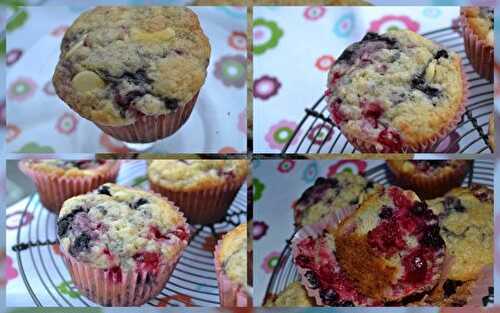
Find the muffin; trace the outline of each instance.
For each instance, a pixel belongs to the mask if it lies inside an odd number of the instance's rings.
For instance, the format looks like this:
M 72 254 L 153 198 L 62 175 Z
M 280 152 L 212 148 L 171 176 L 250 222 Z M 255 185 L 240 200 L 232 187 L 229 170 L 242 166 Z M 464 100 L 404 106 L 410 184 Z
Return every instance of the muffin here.
M 493 8 L 487 7 L 461 7 L 461 22 L 465 48 L 466 53 L 474 69 L 478 72 L 480 76 L 493 82 L 494 66 L 494 12 Z
M 406 297 L 431 290 L 437 283 L 441 273 L 445 252 L 445 243 L 441 237 L 438 218 L 414 192 L 392 186 L 385 189 L 384 193 L 377 193 L 366 198 L 355 212 L 341 223 L 335 234 L 336 257 L 341 267 L 352 281 L 357 290 L 369 297 L 383 302 L 400 301 Z
M 440 232 L 446 244 L 448 254 L 453 258 L 444 283 L 433 295 L 434 300 L 442 305 L 453 306 L 466 304 L 471 295 L 471 288 L 474 287 L 474 283 L 480 276 L 485 267 L 493 266 L 494 233 L 493 216 L 493 191 L 485 186 L 474 185 L 469 188 L 462 187 L 453 189 L 443 197 L 432 200 L 428 202 L 434 213 L 439 216 L 441 228 Z
M 489 116 L 488 129 L 488 142 L 491 148 L 493 153 L 495 149 L 495 120 L 494 113 L 491 113 Z
M 420 198 L 427 199 L 435 198 L 443 195 L 454 187 L 460 186 L 470 169 L 472 164 L 472 160 L 388 160 L 387 165 L 392 174 L 397 185 L 403 188 L 414 191 Z
M 64 201 L 74 196 L 87 193 L 93 190 L 102 184 L 116 181 L 120 166 L 120 161 L 110 160 L 81 160 L 75 161 L 67 160 L 45 159 L 27 159 L 19 162 L 19 169 L 25 174 L 31 178 L 34 183 L 39 194 L 40 201 L 43 206 L 54 213 L 58 214 Z
M 108 183 L 101 186 L 95 192 L 71 198 L 64 202 L 57 223 L 57 233 L 64 261 L 71 275 L 73 282 L 80 292 L 96 303 L 106 306 L 139 306 L 158 294 L 164 287 L 182 252 L 187 245 L 189 237 L 189 228 L 183 216 L 172 203 L 157 195 L 144 191 Z
M 217 278 L 219 288 L 220 302 L 221 306 L 226 307 L 240 307 L 251 306 L 251 293 L 247 281 L 247 223 L 240 225 L 226 234 L 217 244 L 214 253 L 214 259 Z
M 391 30 L 384 34 L 367 33 L 362 40 L 349 46 L 337 59 L 329 71 L 326 96 L 332 119 L 353 146 L 363 152 L 371 153 L 422 152 L 430 152 L 438 141 L 454 129 L 464 113 L 466 96 L 466 80 L 463 75 L 460 56 L 409 30 Z
M 367 180 L 360 175 L 344 171 L 327 178 L 318 178 L 313 185 L 305 190 L 300 197 L 293 205 L 295 221 L 296 226 L 300 226 L 317 223 L 327 215 L 338 210 L 349 206 L 358 205 L 365 195 L 381 190 L 382 186 Z
M 301 284 L 301 283 L 296 281 L 290 284 L 280 293 L 273 299 L 265 303 L 265 307 L 311 307 L 315 305 L 314 300 L 310 298 L 307 294 L 306 290 Z
M 326 217 L 320 222 L 311 225 L 307 225 L 300 229 L 294 237 L 292 241 L 292 249 L 293 261 L 300 275 L 301 284 L 306 288 L 307 295 L 314 299 L 316 305 L 321 306 L 381 306 L 382 302 L 368 297 L 360 292 L 355 286 L 354 283 L 340 265 L 337 258 L 337 254 L 335 242 L 335 235 L 339 219 L 334 213 Z
M 201 224 L 208 224 L 218 222 L 224 218 L 228 209 L 245 180 L 249 170 L 247 160 L 231 160 L 155 160 L 150 163 L 148 170 L 148 178 L 152 190 L 165 196 L 178 205 L 190 223 Z
M 205 80 L 210 54 L 210 44 L 202 30 L 196 14 L 188 8 L 182 7 L 153 6 L 135 7 L 115 6 L 113 7 L 98 7 L 81 15 L 67 30 L 62 41 L 60 57 L 53 78 L 53 82 L 57 95 L 80 115 L 96 124 L 101 130 L 117 139 L 128 142 L 141 143 L 152 142 L 171 135 L 181 127 L 191 114 L 199 92 Z

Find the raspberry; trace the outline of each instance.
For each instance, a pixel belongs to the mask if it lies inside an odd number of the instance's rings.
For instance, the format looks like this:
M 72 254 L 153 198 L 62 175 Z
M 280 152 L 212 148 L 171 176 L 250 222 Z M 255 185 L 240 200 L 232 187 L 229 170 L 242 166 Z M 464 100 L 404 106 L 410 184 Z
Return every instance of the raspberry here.
M 378 128 L 378 120 L 381 116 L 383 114 L 384 110 L 380 105 L 378 102 L 370 102 L 366 103 L 362 103 L 363 109 L 362 113 L 363 115 L 370 123 L 374 128 Z
M 189 235 L 182 227 L 178 227 L 177 229 L 173 231 L 173 234 L 177 237 L 182 241 L 187 241 L 189 239 Z
M 122 279 L 122 272 L 120 267 L 118 265 L 107 270 L 108 278 L 111 281 L 117 283 L 121 283 Z
M 334 72 L 332 78 L 330 82 L 331 85 L 335 85 L 336 83 L 342 76 L 339 72 Z
M 380 132 L 378 137 L 377 140 L 380 144 L 382 144 L 384 148 L 384 152 L 396 152 L 401 150 L 402 142 L 401 138 L 399 134 L 386 128 Z
M 304 255 L 299 255 L 295 258 L 295 262 L 297 266 L 305 268 L 311 268 L 311 258 Z
M 375 228 L 368 232 L 368 243 L 377 251 L 388 256 L 390 256 L 403 249 L 406 247 L 406 242 L 402 238 L 401 232 L 398 225 L 397 221 L 393 219 L 388 221 L 384 221 Z
M 340 110 L 340 105 L 342 102 L 342 100 L 338 98 L 331 104 L 330 108 L 335 124 L 340 125 L 341 122 L 345 120 L 345 118 L 341 111 Z
M 157 253 L 151 252 L 141 252 L 143 253 L 138 253 L 133 256 L 134 259 L 138 265 L 138 266 L 142 267 L 142 269 L 149 271 L 153 271 L 157 269 L 159 265 L 160 261 L 159 256 Z
M 401 189 L 394 187 L 393 187 L 388 190 L 389 194 L 393 200 L 394 204 L 400 209 L 405 209 L 403 210 L 409 209 L 412 205 L 412 201 L 405 195 Z
M 406 272 L 404 276 L 404 280 L 410 283 L 419 283 L 424 281 L 426 277 L 427 271 L 427 261 L 425 257 L 425 253 L 422 249 L 418 249 L 403 258 L 403 264 L 405 267 Z

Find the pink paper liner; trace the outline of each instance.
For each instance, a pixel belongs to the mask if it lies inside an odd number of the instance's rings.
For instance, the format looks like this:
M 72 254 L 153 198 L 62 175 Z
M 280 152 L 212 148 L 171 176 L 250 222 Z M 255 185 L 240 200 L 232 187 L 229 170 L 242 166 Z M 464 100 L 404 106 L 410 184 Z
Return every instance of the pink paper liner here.
M 459 124 L 466 109 L 468 97 L 468 81 L 465 75 L 462 64 L 460 64 L 463 85 L 462 88 L 463 92 L 462 96 L 462 100 L 456 114 L 447 126 L 439 131 L 439 132 L 424 142 L 412 145 L 404 142 L 402 142 L 401 151 L 394 151 L 395 154 L 399 152 L 406 153 L 431 152 L 439 143 L 443 139 L 453 131 L 457 126 Z M 349 142 L 358 150 L 363 153 L 382 153 L 377 150 L 377 143 L 372 141 L 375 139 L 369 138 L 363 139 L 358 136 L 347 131 L 341 126 L 337 125 Z M 393 153 L 391 152 L 382 152 L 385 153 Z
M 117 160 L 113 165 L 109 167 L 108 171 L 89 176 L 83 176 L 69 177 L 53 175 L 47 173 L 34 170 L 27 163 L 27 161 L 21 160 L 19 163 L 19 169 L 33 180 L 39 194 L 40 200 L 44 207 L 53 212 L 58 214 L 64 202 L 71 197 L 87 193 L 95 189 L 106 182 L 115 182 L 120 168 L 121 161 Z
M 461 185 L 469 170 L 472 165 L 468 162 L 464 164 L 454 172 L 446 172 L 445 174 L 430 176 L 418 175 L 402 172 L 392 167 L 390 163 L 388 163 L 388 168 L 393 174 L 397 184 L 405 189 L 411 190 L 418 194 L 419 197 L 425 199 L 432 199 L 443 195 L 450 190 Z
M 483 297 L 489 294 L 489 287 L 493 287 L 493 264 L 485 266 L 477 279 L 474 284 L 474 287 L 470 290 L 471 294 L 471 297 L 466 306 L 483 306 L 483 300 L 482 302 Z
M 84 295 L 94 302 L 104 306 L 122 307 L 131 306 L 141 306 L 160 293 L 168 281 L 180 258 L 184 249 L 188 246 L 189 239 L 179 242 L 181 249 L 171 259 L 167 260 L 163 259 L 157 270 L 151 271 L 143 269 L 130 270 L 126 272 L 121 271 L 121 275 L 116 273 L 110 269 L 101 269 L 91 265 L 79 261 L 71 255 L 61 246 L 61 253 L 65 264 L 72 278 L 73 283 L 78 289 Z M 183 222 L 182 226 L 186 234 L 190 236 L 189 226 L 186 221 L 183 215 Z M 182 215 L 178 208 L 175 204 L 160 195 L 155 193 L 155 195 L 161 197 L 171 205 L 178 212 Z M 157 278 L 151 283 L 151 286 L 147 286 L 146 279 L 148 275 Z M 136 279 L 141 276 L 140 282 Z M 133 190 L 137 188 L 128 188 Z
M 102 131 L 116 139 L 130 143 L 147 143 L 159 140 L 174 134 L 187 120 L 191 114 L 197 99 L 198 93 L 189 102 L 179 107 L 171 113 L 153 116 L 140 116 L 133 124 L 122 126 L 108 126 L 96 123 L 95 123 Z
M 493 82 L 494 66 L 494 47 L 488 45 L 486 41 L 479 38 L 470 26 L 467 19 L 464 14 L 463 10 L 461 10 L 461 15 L 460 19 L 462 27 L 462 31 L 464 39 L 465 52 L 473 67 L 480 76 L 492 82 Z
M 220 303 L 222 307 L 247 307 L 252 305 L 252 298 L 248 290 L 246 290 L 244 286 L 239 283 L 232 281 L 224 272 L 222 268 L 222 264 L 220 262 L 220 250 L 222 246 L 222 238 L 217 243 L 214 252 L 214 262 L 217 280 L 219 288 Z
M 188 191 L 177 190 L 169 189 L 153 182 L 150 179 L 150 188 L 154 191 L 166 197 L 177 205 L 184 214 L 190 223 L 199 224 L 209 224 L 217 222 L 224 218 L 228 209 L 236 196 L 246 177 L 242 176 L 239 180 L 233 181 L 228 181 L 221 185 L 200 190 Z

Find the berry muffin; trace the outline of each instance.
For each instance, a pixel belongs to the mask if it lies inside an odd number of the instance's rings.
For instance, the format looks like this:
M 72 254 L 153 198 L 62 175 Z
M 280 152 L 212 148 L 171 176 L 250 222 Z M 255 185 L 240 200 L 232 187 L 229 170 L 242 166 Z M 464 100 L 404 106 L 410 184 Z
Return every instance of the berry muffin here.
M 228 209 L 246 178 L 249 170 L 247 160 L 231 160 L 154 160 L 149 164 L 148 177 L 152 190 L 165 196 L 178 205 L 190 223 L 205 224 L 217 222 L 224 218 Z
M 465 51 L 474 69 L 484 78 L 493 81 L 494 65 L 494 12 L 493 8 L 487 7 L 463 7 L 461 10 L 461 17 L 462 31 L 464 39 Z
M 427 199 L 431 199 L 443 195 L 454 187 L 459 187 L 463 181 L 470 169 L 472 164 L 472 160 L 388 160 L 387 165 L 392 174 L 397 185 L 403 188 L 414 191 L 420 198 Z
M 157 195 L 141 190 L 105 183 L 92 193 L 71 198 L 64 202 L 57 223 L 57 233 L 65 263 L 69 270 L 74 284 L 82 293 L 96 303 L 106 306 L 139 306 L 158 294 L 163 288 L 188 242 L 189 236 L 189 228 L 183 216 L 172 203 Z
M 188 8 L 182 7 L 153 6 L 137 7 L 113 6 L 115 7 L 98 7 L 81 15 L 67 30 L 62 41 L 60 57 L 53 78 L 54 87 L 59 97 L 81 116 L 95 123 L 101 130 L 117 139 L 129 142 L 142 143 L 151 142 L 171 135 L 181 127 L 191 114 L 199 92 L 205 80 L 210 54 L 210 46 L 207 38 L 202 30 L 196 14 Z
M 63 202 L 71 197 L 89 192 L 101 185 L 107 182 L 115 182 L 120 168 L 120 161 L 110 160 L 80 160 L 76 161 L 68 160 L 44 159 L 27 159 L 19 162 L 19 167 L 22 172 L 32 179 L 36 187 L 39 194 L 40 200 L 44 207 L 57 214 L 58 214 Z
M 265 305 L 267 307 L 311 307 L 315 305 L 314 300 L 309 297 L 305 288 L 301 284 L 301 283 L 296 281 L 288 285 L 282 292 L 275 296 L 273 300 L 267 301 Z
M 370 298 L 359 292 L 354 283 L 340 265 L 336 256 L 335 233 L 335 227 L 324 227 L 323 221 L 321 223 L 306 226 L 300 230 L 292 244 L 293 259 L 301 278 L 302 285 L 306 288 L 308 296 L 314 298 L 317 305 L 322 306 L 377 306 L 383 303 Z
M 465 110 L 466 91 L 460 56 L 411 31 L 405 30 L 392 30 L 384 34 L 367 33 L 362 40 L 349 46 L 336 60 L 329 72 L 326 96 L 332 119 L 353 146 L 363 152 L 371 153 L 406 152 L 426 152 L 431 151 L 436 142 L 455 128 Z
M 495 120 L 494 113 L 491 113 L 489 117 L 488 128 L 488 142 L 490 145 L 494 153 L 495 147 Z
M 250 288 L 248 284 L 247 265 L 247 223 L 240 225 L 223 236 L 223 237 L 217 244 L 214 254 L 215 266 L 219 289 L 220 301 L 222 307 L 230 307 L 251 306 L 251 295 Z
M 342 172 L 327 178 L 319 178 L 315 181 L 314 185 L 305 190 L 299 199 L 293 204 L 295 223 L 298 226 L 312 224 L 316 223 L 327 215 L 338 210 L 349 206 L 358 205 L 365 195 L 375 192 L 383 188 L 381 185 L 368 181 L 362 176 L 348 172 Z
M 418 197 L 414 192 L 403 190 L 394 186 L 386 188 L 384 192 L 372 195 L 366 198 L 355 212 L 341 223 L 335 234 L 336 255 L 338 262 L 347 275 L 352 281 L 356 289 L 368 297 L 385 302 L 402 300 L 406 297 L 431 290 L 437 283 L 441 273 L 445 252 L 445 243 L 440 234 L 438 217 Z
M 462 187 L 453 189 L 443 197 L 432 200 L 428 202 L 434 213 L 439 216 L 441 228 L 440 232 L 445 241 L 448 253 L 452 258 L 452 263 L 443 286 L 433 294 L 434 298 L 438 297 L 442 305 L 464 305 L 471 296 L 470 289 L 474 286 L 473 282 L 477 279 L 485 268 L 493 264 L 494 235 L 493 214 L 493 191 L 485 186 L 474 185 L 469 188 Z

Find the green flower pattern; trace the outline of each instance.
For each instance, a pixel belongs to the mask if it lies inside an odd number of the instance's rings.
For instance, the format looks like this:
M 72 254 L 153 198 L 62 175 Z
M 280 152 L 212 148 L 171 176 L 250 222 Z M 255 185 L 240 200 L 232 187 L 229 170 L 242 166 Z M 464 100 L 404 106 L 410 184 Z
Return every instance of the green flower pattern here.
M 254 47 L 253 52 L 257 55 L 263 54 L 266 50 L 274 48 L 277 46 L 279 41 L 285 32 L 278 26 L 276 22 L 266 20 L 262 18 L 257 18 L 259 19 L 254 20 L 253 39 L 254 37 Z

